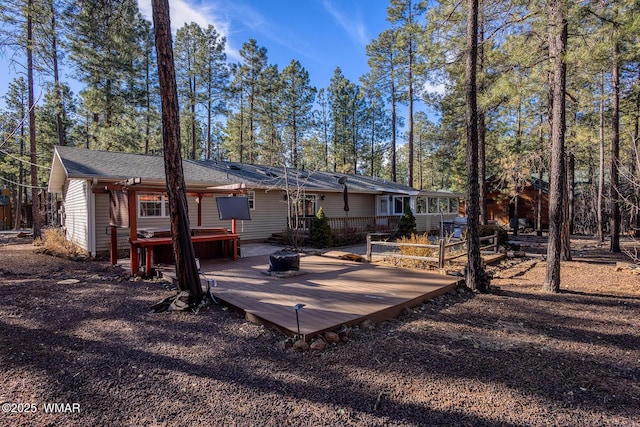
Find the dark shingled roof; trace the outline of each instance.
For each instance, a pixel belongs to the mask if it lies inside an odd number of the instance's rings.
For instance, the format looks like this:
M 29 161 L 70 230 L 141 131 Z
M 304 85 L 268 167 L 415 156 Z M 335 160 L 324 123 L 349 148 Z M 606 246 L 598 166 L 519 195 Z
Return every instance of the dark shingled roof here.
M 418 190 L 404 185 L 376 178 L 325 172 L 299 170 L 288 168 L 227 162 L 183 159 L 183 168 L 187 186 L 216 186 L 241 183 L 250 188 L 280 189 L 285 187 L 287 181 L 292 185 L 299 185 L 309 190 L 342 191 L 344 186 L 337 181 L 346 175 L 348 189 L 353 192 L 417 194 Z M 56 164 L 55 156 L 58 155 L 67 178 L 95 178 L 102 181 L 119 181 L 133 177 L 141 177 L 143 181 L 165 182 L 164 157 L 138 154 L 92 150 L 65 146 L 56 146 L 54 155 L 54 169 Z

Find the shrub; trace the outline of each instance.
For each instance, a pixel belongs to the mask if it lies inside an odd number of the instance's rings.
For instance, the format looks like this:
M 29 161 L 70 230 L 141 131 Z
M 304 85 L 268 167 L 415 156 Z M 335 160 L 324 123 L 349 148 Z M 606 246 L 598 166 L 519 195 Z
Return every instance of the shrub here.
M 417 232 L 416 219 L 411 210 L 408 206 L 400 220 L 398 232 L 401 237 L 408 237 Z
M 399 248 L 402 255 L 406 255 L 426 257 L 433 257 L 437 256 L 437 249 L 432 248 L 409 246 L 400 246 Z M 408 237 L 401 237 L 395 241 L 400 244 L 406 243 L 411 244 L 428 244 L 433 245 L 434 243 L 429 241 L 427 234 L 419 235 L 413 233 Z
M 322 207 L 320 207 L 315 217 L 312 219 L 311 224 L 310 235 L 311 243 L 314 247 L 323 248 L 329 247 L 333 245 L 331 228 L 327 218 L 323 211 Z
M 52 228 L 43 230 L 42 236 L 34 241 L 34 245 L 39 247 L 38 251 L 48 254 L 64 258 L 74 259 L 85 255 L 85 252 L 79 247 L 66 239 L 62 230 Z

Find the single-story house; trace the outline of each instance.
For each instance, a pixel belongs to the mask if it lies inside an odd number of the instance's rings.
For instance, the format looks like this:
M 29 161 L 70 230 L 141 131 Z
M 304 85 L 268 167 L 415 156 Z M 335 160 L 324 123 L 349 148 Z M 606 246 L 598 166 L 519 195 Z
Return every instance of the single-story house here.
M 541 202 L 541 229 L 547 229 L 549 223 L 548 208 L 549 210 L 548 183 L 535 178 L 532 178 L 519 189 L 518 196 L 514 197 L 499 190 L 492 190 L 488 191 L 485 197 L 488 220 L 507 227 L 514 228 L 516 217 L 516 202 L 517 204 L 517 213 L 519 228 L 525 228 L 536 229 L 536 223 L 539 209 L 538 208 L 539 199 Z
M 230 220 L 219 220 L 216 197 L 242 193 L 248 197 L 251 221 L 238 221 L 236 231 L 241 242 L 263 241 L 275 233 L 287 230 L 289 209 L 297 210 L 297 217 L 308 218 L 316 214 L 320 206 L 328 218 L 336 224 L 345 223 L 345 220 L 363 223 L 369 221 L 374 225 L 396 223 L 407 207 L 411 207 L 415 214 L 419 231 L 428 231 L 439 228 L 442 214 L 447 220 L 456 216 L 460 195 L 449 193 L 424 193 L 410 187 L 378 178 L 229 162 L 182 159 L 191 227 L 230 228 Z M 130 249 L 131 240 L 136 237 L 127 232 L 133 223 L 138 230 L 168 228 L 169 222 L 163 157 L 119 152 L 98 151 L 58 145 L 54 151 L 48 188 L 49 192 L 58 194 L 61 201 L 59 211 L 60 224 L 69 239 L 93 256 L 112 252 L 112 230 L 118 226 L 125 230 L 117 234 L 117 248 Z

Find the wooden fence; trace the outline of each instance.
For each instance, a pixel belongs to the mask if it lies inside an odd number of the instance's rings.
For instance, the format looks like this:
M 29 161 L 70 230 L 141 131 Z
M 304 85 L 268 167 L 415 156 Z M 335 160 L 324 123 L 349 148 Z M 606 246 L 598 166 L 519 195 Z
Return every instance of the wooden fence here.
M 407 259 L 411 259 L 429 262 L 437 263 L 438 268 L 442 270 L 447 262 L 467 255 L 466 251 L 459 253 L 447 255 L 447 252 L 451 252 L 451 249 L 457 247 L 461 249 L 466 248 L 466 240 L 462 240 L 448 243 L 443 239 L 439 239 L 436 244 L 406 243 L 383 241 L 382 240 L 374 241 L 371 234 L 367 234 L 367 247 L 366 258 L 368 262 L 371 262 L 372 256 L 372 246 L 381 246 L 395 248 L 400 251 L 402 247 L 408 247 L 427 248 L 436 250 L 437 257 L 429 257 L 413 255 L 406 255 L 396 251 L 383 252 L 375 255 Z M 498 233 L 497 231 L 491 236 L 480 237 L 481 250 L 491 250 L 495 253 L 499 251 L 498 238 Z M 490 241 L 490 244 L 482 246 L 482 243 Z

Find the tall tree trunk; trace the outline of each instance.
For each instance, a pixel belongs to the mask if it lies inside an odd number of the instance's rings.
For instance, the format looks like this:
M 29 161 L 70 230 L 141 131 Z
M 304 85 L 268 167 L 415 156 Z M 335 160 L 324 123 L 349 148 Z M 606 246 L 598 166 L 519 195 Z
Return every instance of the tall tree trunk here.
M 211 86 L 211 75 L 208 79 L 207 91 L 208 95 L 207 100 L 207 132 L 206 155 L 206 159 L 209 160 L 211 159 L 211 155 L 212 141 L 211 137 L 212 121 L 212 101 L 211 103 L 212 95 L 213 90 Z M 209 67 L 212 67 L 211 63 Z
M 38 192 L 37 150 L 36 139 L 36 127 L 34 91 L 33 70 L 33 47 L 35 43 L 33 36 L 32 22 L 33 8 L 33 0 L 28 0 L 27 7 L 27 62 L 28 84 L 29 130 L 31 173 L 32 220 L 33 236 L 34 240 L 41 236 L 40 214 Z
M 605 140 L 604 130 L 605 126 L 604 121 L 605 117 L 604 108 L 604 72 L 601 73 L 600 88 L 599 113 L 599 166 L 598 187 L 596 213 L 597 211 L 597 228 L 598 240 L 602 243 L 604 240 L 603 209 L 604 181 L 605 153 Z
M 630 164 L 630 180 L 635 183 L 639 182 L 639 176 L 637 174 L 640 169 L 640 157 L 638 151 L 640 132 L 640 63 L 638 73 L 635 84 L 637 89 L 634 117 L 634 126 L 631 144 L 631 152 L 632 152 Z M 640 195 L 636 193 L 633 197 L 633 207 L 631 210 L 630 224 L 635 225 L 636 227 L 640 226 Z
M 537 202 L 536 219 L 536 233 L 538 236 L 542 236 L 542 213 L 543 185 L 543 174 L 544 168 L 542 158 L 539 158 L 539 181 Z M 543 121 L 543 113 L 540 113 L 539 124 L 539 143 L 540 157 L 544 151 L 544 144 Z
M 15 207 L 14 230 L 17 230 L 21 228 L 23 208 L 24 187 L 25 173 L 23 166 L 23 162 L 20 162 L 18 167 L 19 169 L 19 181 L 18 192 L 17 197 L 15 201 Z M 20 157 L 23 158 L 25 150 L 25 136 L 24 123 L 22 123 L 20 127 Z M 22 106 L 21 117 L 24 117 L 25 108 L 24 107 L 24 97 L 21 98 Z
M 169 203 L 171 228 L 173 239 L 173 246 L 176 263 L 176 274 L 180 290 L 189 292 L 189 305 L 194 309 L 199 306 L 203 298 L 203 293 L 195 260 L 195 255 L 191 237 L 186 196 L 186 189 L 182 166 L 179 115 L 179 107 L 176 83 L 168 0 L 152 0 L 152 6 L 158 68 L 162 105 L 163 141 L 165 170 Z
M 479 220 L 481 225 L 486 225 L 488 220 L 487 215 L 486 194 L 487 194 L 486 171 L 486 130 L 485 113 L 484 108 L 478 108 L 478 160 L 479 182 L 479 204 L 480 216 Z M 485 91 L 484 78 L 484 15 L 479 9 L 479 24 L 478 57 L 478 71 L 481 76 L 478 90 L 481 94 Z
M 196 77 L 194 76 L 191 81 L 190 85 L 192 85 L 191 90 L 192 94 L 191 111 L 191 141 L 192 143 L 191 158 L 195 160 L 197 156 L 196 126 L 196 113 L 195 109 L 196 105 Z
M 610 251 L 616 253 L 621 251 L 620 244 L 620 226 L 621 218 L 619 202 L 619 174 L 618 170 L 619 162 L 619 47 L 617 41 L 614 45 L 613 59 L 612 78 L 613 93 L 612 100 L 612 140 L 611 163 L 610 205 L 611 209 L 611 234 Z
M 54 79 L 54 85 L 57 99 L 56 102 L 56 123 L 58 140 L 58 144 L 62 146 L 66 146 L 66 129 L 64 124 L 66 115 L 63 100 L 63 95 L 60 83 L 59 76 L 57 41 L 56 12 L 54 6 L 54 1 L 50 0 L 49 5 L 50 7 L 51 21 L 50 25 L 52 41 L 51 50 Z
M 145 137 L 144 154 L 149 154 L 150 146 L 151 122 L 151 92 L 150 94 L 151 87 L 150 83 L 151 73 L 150 69 L 151 65 L 150 57 L 151 53 L 147 50 L 145 50 L 145 106 L 146 111 L 145 124 Z M 146 35 L 144 40 L 148 40 L 148 35 Z M 145 49 L 147 46 L 145 41 Z
M 408 186 L 413 188 L 414 166 L 414 131 L 413 108 L 413 53 L 413 35 L 410 33 L 409 41 L 408 58 L 409 62 L 408 67 L 408 117 L 409 121 L 408 138 Z M 411 15 L 411 6 L 409 6 L 409 12 Z
M 563 217 L 561 238 L 562 254 L 562 259 L 566 261 L 572 261 L 570 238 L 572 225 L 573 210 L 572 206 L 574 194 L 573 193 L 574 182 L 573 178 L 574 162 L 574 158 L 572 153 L 567 153 L 565 156 L 565 174 L 566 178 L 564 182 L 563 199 Z
M 391 157 L 391 179 L 393 182 L 397 182 L 397 160 L 396 151 L 397 147 L 396 138 L 396 124 L 397 118 L 395 94 L 395 86 L 393 80 L 391 83 L 391 118 L 392 124 L 391 128 L 392 132 Z
M 560 288 L 560 266 L 563 192 L 564 186 L 564 157 L 566 66 L 564 58 L 566 49 L 568 26 L 563 1 L 552 1 L 549 6 L 549 42 L 550 56 L 553 62 L 553 73 L 551 90 L 552 94 L 551 147 L 549 209 L 549 230 L 546 275 L 543 287 L 545 291 L 558 293 Z
M 466 285 L 471 289 L 483 292 L 487 290 L 483 281 L 481 263 L 479 233 L 479 197 L 478 174 L 478 142 L 477 99 L 476 74 L 477 70 L 478 0 L 467 0 L 468 11 L 467 20 L 467 45 L 465 74 L 466 78 L 465 90 L 466 96 L 466 120 L 467 148 L 466 155 L 468 202 L 467 211 L 467 224 L 468 228 L 467 235 L 467 246 L 468 262 L 465 273 Z

